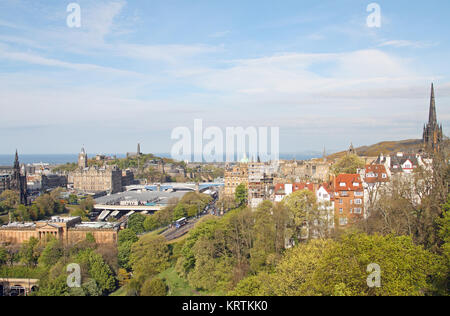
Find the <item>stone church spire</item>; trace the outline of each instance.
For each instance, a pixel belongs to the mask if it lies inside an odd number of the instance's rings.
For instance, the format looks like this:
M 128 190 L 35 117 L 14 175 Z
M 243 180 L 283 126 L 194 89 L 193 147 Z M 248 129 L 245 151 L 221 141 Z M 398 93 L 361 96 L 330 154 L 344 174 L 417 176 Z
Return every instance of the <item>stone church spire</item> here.
M 424 126 L 423 139 L 424 147 L 430 149 L 435 152 L 440 151 L 440 145 L 443 139 L 442 125 L 440 126 L 437 121 L 437 117 L 435 100 L 434 83 L 431 86 L 431 92 L 429 114 L 429 118 L 428 123 Z
M 429 123 L 430 125 L 435 124 L 437 125 L 437 118 L 435 102 L 434 84 L 432 82 L 431 89 L 430 107 L 429 112 Z
M 17 148 L 15 154 L 14 166 L 14 170 L 20 170 L 20 166 L 19 161 Z

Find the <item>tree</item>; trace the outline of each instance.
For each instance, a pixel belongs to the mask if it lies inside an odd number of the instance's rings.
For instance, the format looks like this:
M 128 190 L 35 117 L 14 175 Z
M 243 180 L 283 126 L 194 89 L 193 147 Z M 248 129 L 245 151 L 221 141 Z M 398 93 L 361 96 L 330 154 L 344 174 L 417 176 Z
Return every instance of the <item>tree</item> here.
M 272 295 L 287 296 L 300 296 L 319 295 L 314 279 L 315 273 L 325 252 L 329 250 L 333 245 L 333 241 L 329 240 L 322 240 L 312 240 L 305 244 L 301 244 L 298 246 L 289 250 L 277 266 L 275 271 L 271 276 L 271 284 L 269 287 L 273 293 Z
M 393 176 L 389 185 L 383 186 L 378 195 L 377 201 L 372 205 L 367 220 L 360 223 L 361 227 L 368 233 L 373 233 L 403 235 L 408 235 L 412 237 L 414 241 L 435 252 L 439 250 L 439 242 L 438 229 L 436 229 L 436 220 L 442 216 L 442 204 L 446 202 L 448 185 L 446 182 L 447 168 L 441 157 L 438 155 L 433 157 L 433 162 L 424 167 L 419 167 L 415 169 L 413 173 L 408 175 L 400 174 Z
M 360 233 L 344 235 L 339 241 L 317 239 L 299 245 L 287 251 L 285 255 L 276 267 L 275 272 L 268 275 L 263 272 L 258 274 L 250 280 L 245 279 L 238 284 L 235 291 L 249 295 L 309 296 L 384 296 L 425 295 L 434 293 L 435 287 L 433 282 L 440 274 L 442 263 L 438 256 L 414 244 L 411 238 L 406 236 L 396 237 L 392 236 L 368 235 Z M 377 264 L 380 268 L 380 287 L 372 287 L 368 285 L 367 280 L 372 278 L 371 273 L 366 271 L 370 264 Z M 251 280 L 255 284 L 248 284 Z
M 118 235 L 118 243 L 119 245 L 123 243 L 128 242 L 134 243 L 135 242 L 139 239 L 136 234 L 132 229 L 128 228 L 128 229 L 121 230 Z
M 58 261 L 64 254 L 63 246 L 59 240 L 53 239 L 48 242 L 41 254 L 38 261 L 40 265 L 49 266 L 55 265 Z
M 280 254 L 285 248 L 286 244 L 286 240 L 290 239 L 292 235 L 292 230 L 289 226 L 290 220 L 289 210 L 284 203 L 276 203 L 272 209 L 273 217 L 275 228 L 275 253 Z
M 82 288 L 81 288 L 85 296 L 100 296 L 103 294 L 102 291 L 95 280 L 91 279 L 86 282 L 82 284 Z
M 227 250 L 228 248 L 235 263 L 233 274 L 235 284 L 244 277 L 245 277 L 249 269 L 249 265 L 250 249 L 252 248 L 254 239 L 253 234 L 254 217 L 250 208 L 246 208 L 242 209 L 238 209 L 229 213 L 224 217 L 225 231 L 225 239 Z M 219 238 L 218 242 L 220 242 Z
M 204 221 L 197 223 L 195 227 L 190 231 L 188 236 L 181 250 L 181 256 L 178 260 L 177 265 L 179 273 L 186 276 L 190 271 L 195 268 L 196 264 L 195 254 L 194 253 L 193 248 L 196 243 L 200 238 L 204 236 L 209 239 L 213 239 L 215 234 L 220 228 L 221 224 L 217 218 L 213 217 L 214 218 L 206 218 Z
M 180 202 L 175 208 L 173 212 L 173 221 L 175 221 L 184 217 L 187 217 L 187 208 L 185 204 Z
M 23 243 L 23 244 L 20 249 L 19 254 L 21 262 L 27 265 L 28 266 L 36 266 L 38 259 L 40 255 L 38 247 L 39 245 L 39 240 L 33 237 L 31 237 L 27 242 Z
M 9 190 L 4 190 L 0 195 L 0 200 L 4 209 L 8 210 L 12 210 L 13 209 L 19 204 L 20 200 L 19 194 L 16 192 Z
M 314 273 L 314 286 L 321 295 L 335 295 L 337 289 L 349 295 L 376 296 L 413 296 L 431 294 L 434 289 L 433 284 L 429 281 L 437 277 L 441 260 L 435 255 L 414 244 L 410 236 L 382 236 L 378 235 L 370 236 L 360 233 L 347 235 L 341 241 L 325 251 Z M 368 265 L 374 263 L 381 267 L 381 287 L 369 287 L 366 282 L 369 275 L 367 271 Z
M 89 278 L 93 279 L 96 283 L 101 292 L 104 294 L 112 292 L 116 287 L 117 281 L 113 271 L 100 254 L 95 252 L 93 249 L 87 248 L 88 249 L 83 249 L 78 252 L 75 257 L 75 262 L 81 265 L 81 270 L 84 275 L 83 279 L 85 278 Z
M 231 258 L 220 251 L 224 249 L 223 240 L 217 239 L 210 240 L 205 236 L 201 236 L 196 242 L 193 249 L 193 252 L 195 260 L 195 266 L 188 276 L 189 285 L 197 289 L 209 291 L 223 291 L 228 290 L 232 282 L 233 274 L 233 265 L 232 258 Z
M 89 259 L 89 267 L 90 265 L 89 273 L 93 279 L 97 284 L 102 292 L 107 293 L 112 292 L 116 287 L 116 279 L 110 267 L 106 264 L 101 256 L 95 253 L 92 253 Z
M 236 203 L 240 206 L 246 205 L 248 201 L 248 192 L 247 188 L 245 184 L 241 183 L 236 188 L 235 193 L 235 197 Z
M 145 235 L 132 245 L 130 257 L 130 263 L 132 267 L 134 277 L 141 285 L 147 279 L 163 271 L 168 268 L 170 251 L 165 238 L 162 236 Z
M 77 217 L 77 216 L 83 218 L 81 219 L 87 221 L 90 219 L 86 216 L 88 215 L 86 211 L 80 208 L 77 207 L 71 210 L 73 211 L 70 212 L 70 216 Z
M 276 228 L 272 213 L 273 204 L 269 201 L 265 201 L 260 204 L 254 214 L 255 222 L 253 228 L 253 233 L 254 239 L 253 246 L 250 251 L 250 266 L 253 272 L 256 272 L 266 267 L 270 269 L 271 267 L 270 263 L 268 259 L 276 253 Z
M 183 198 L 179 202 L 184 204 L 186 209 L 187 217 L 194 217 L 200 212 L 205 209 L 205 208 L 212 200 L 212 198 L 208 195 L 195 192 L 190 192 L 183 196 Z
M 297 191 L 285 197 L 283 201 L 290 211 L 293 219 L 293 223 L 295 228 L 296 233 L 294 238 L 298 240 L 302 238 L 310 239 L 314 233 L 316 222 L 320 221 L 320 212 L 318 208 L 316 196 L 312 191 L 306 190 Z
M 144 226 L 144 222 L 146 218 L 146 216 L 139 213 L 135 213 L 131 215 L 128 220 L 128 228 L 135 232 L 137 234 L 141 234 L 145 231 Z
M 147 216 L 143 224 L 145 231 L 152 231 L 160 227 L 162 227 L 161 226 L 156 215 L 149 215 L 151 216 Z
M 134 242 L 130 241 L 125 241 L 118 244 L 118 262 L 119 266 L 127 270 L 131 270 L 130 260 L 131 250 Z
M 8 260 L 8 253 L 6 249 L 6 248 L 0 246 L 0 266 L 6 264 Z
M 128 270 L 123 269 L 119 269 L 118 272 L 117 279 L 118 277 L 119 286 L 121 287 L 125 286 L 129 283 L 130 279 L 130 274 L 126 271 Z
M 50 297 L 59 296 L 64 296 L 68 295 L 69 288 L 67 285 L 67 276 L 63 274 L 59 275 L 56 279 L 50 279 L 45 285 L 40 283 L 40 287 L 38 292 L 35 293 L 36 296 L 52 296 Z
M 81 200 L 80 205 L 81 209 L 85 211 L 90 212 L 93 210 L 95 203 L 95 202 L 92 196 L 87 196 L 86 198 Z
M 439 236 L 441 240 L 441 244 L 440 251 L 442 255 L 445 262 L 445 271 L 442 284 L 441 286 L 443 294 L 448 295 L 450 287 L 450 195 L 449 195 L 446 202 L 443 206 L 443 213 L 442 217 L 437 220 L 437 222 L 439 229 Z
M 252 275 L 242 280 L 238 283 L 234 289 L 227 293 L 228 296 L 274 296 L 273 292 L 271 289 L 273 281 L 273 275 L 263 271 L 256 275 Z
M 16 209 L 15 213 L 14 211 L 15 218 L 22 222 L 27 222 L 31 221 L 31 218 L 28 210 L 26 206 L 24 205 L 19 205 Z
M 156 277 L 154 277 L 144 282 L 140 292 L 140 296 L 166 296 L 167 294 L 167 288 L 165 284 L 160 278 Z
M 341 158 L 331 167 L 331 171 L 334 175 L 343 174 L 356 174 L 358 169 L 364 168 L 365 166 L 365 162 L 355 154 L 347 154 Z
M 77 195 L 71 194 L 70 196 L 69 194 L 68 203 L 71 205 L 77 205 L 78 203 L 78 199 Z

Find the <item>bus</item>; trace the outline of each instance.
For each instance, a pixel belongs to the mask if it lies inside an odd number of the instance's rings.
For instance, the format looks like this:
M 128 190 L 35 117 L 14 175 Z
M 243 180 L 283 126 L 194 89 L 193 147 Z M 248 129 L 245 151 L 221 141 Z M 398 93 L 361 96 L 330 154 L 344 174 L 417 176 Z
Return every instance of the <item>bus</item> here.
M 184 216 L 184 218 L 182 218 L 176 221 L 175 223 L 175 227 L 178 229 L 183 226 L 187 224 L 187 220 Z

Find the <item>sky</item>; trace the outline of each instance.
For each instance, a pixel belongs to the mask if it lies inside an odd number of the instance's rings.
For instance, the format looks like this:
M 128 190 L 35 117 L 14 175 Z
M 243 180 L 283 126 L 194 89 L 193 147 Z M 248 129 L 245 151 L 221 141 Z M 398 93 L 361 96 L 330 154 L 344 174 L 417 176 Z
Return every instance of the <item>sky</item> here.
M 77 153 L 83 145 L 89 153 L 122 153 L 134 150 L 139 141 L 143 152 L 168 153 L 176 141 L 170 138 L 175 127 L 187 127 L 193 132 L 195 119 L 202 119 L 204 127 L 263 127 L 275 126 L 280 128 L 280 153 L 323 151 L 332 152 L 348 148 L 351 142 L 356 146 L 370 145 L 385 140 L 417 139 L 422 137 L 423 124 L 427 121 L 431 82 L 435 85 L 437 114 L 447 136 L 450 117 L 450 60 L 449 23 L 450 2 L 446 0 L 414 1 L 376 1 L 381 9 L 381 27 L 369 27 L 367 6 L 373 1 L 351 0 L 316 1 L 272 0 L 221 1 L 215 0 L 132 0 L 79 0 L 81 27 L 69 27 L 67 23 L 69 0 L 0 0 L 0 154 L 12 154 L 16 149 L 25 154 Z

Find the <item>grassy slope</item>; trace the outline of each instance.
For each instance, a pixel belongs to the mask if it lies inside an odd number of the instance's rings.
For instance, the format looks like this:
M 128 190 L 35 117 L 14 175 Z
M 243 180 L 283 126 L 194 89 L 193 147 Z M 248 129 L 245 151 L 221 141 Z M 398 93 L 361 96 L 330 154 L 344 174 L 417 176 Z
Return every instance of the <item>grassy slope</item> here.
M 179 276 L 176 272 L 174 267 L 172 267 L 159 274 L 160 278 L 165 280 L 165 282 L 169 289 L 168 296 L 196 296 L 201 295 L 199 292 L 191 288 L 187 281 Z
M 126 296 L 126 288 L 124 287 L 122 287 L 120 288 L 116 291 L 110 294 L 109 296 Z
M 361 156 L 376 157 L 382 153 L 386 155 L 387 154 L 399 152 L 416 152 L 422 148 L 422 140 L 416 140 L 412 140 L 392 141 L 388 141 L 382 142 L 369 146 L 365 146 L 356 148 L 356 152 Z M 335 159 L 340 157 L 344 155 L 348 151 L 342 151 L 328 156 L 329 159 Z

